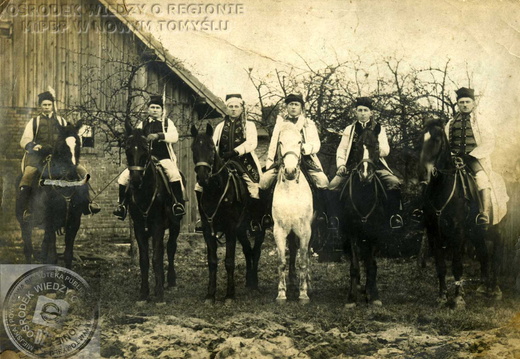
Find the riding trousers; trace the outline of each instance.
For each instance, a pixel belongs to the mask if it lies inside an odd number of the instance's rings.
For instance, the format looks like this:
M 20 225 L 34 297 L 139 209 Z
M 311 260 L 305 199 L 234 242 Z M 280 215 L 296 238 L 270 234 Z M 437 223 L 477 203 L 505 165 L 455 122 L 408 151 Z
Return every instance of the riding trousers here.
M 479 191 L 482 190 L 491 188 L 491 184 L 489 178 L 487 174 L 484 170 L 478 159 L 474 157 L 469 155 L 463 156 L 464 161 L 469 168 L 475 179 L 476 184 Z
M 181 181 L 181 176 L 178 168 L 172 160 L 168 158 L 159 161 L 159 163 L 164 170 L 169 182 Z M 130 179 L 130 172 L 127 167 L 121 174 L 118 179 L 118 184 L 125 186 L 129 185 Z
M 323 171 L 318 171 L 308 168 L 307 172 L 310 176 L 314 182 L 317 188 L 322 189 L 326 189 L 329 185 L 329 181 L 327 177 Z M 260 184 L 260 189 L 266 190 L 270 188 L 272 184 L 276 179 L 279 169 L 277 168 L 272 168 L 261 175 Z
M 375 170 L 378 177 L 384 185 L 386 190 L 390 191 L 393 190 L 399 190 L 401 184 L 398 178 L 387 169 L 386 168 Z M 329 186 L 329 190 L 341 190 L 342 186 L 347 180 L 347 176 L 340 176 L 336 175 L 331 181 Z
M 259 199 L 259 184 L 253 181 L 252 180 L 245 172 L 241 177 L 243 179 L 246 184 L 250 197 L 254 199 Z M 203 188 L 197 183 L 195 185 L 195 191 L 199 192 L 203 192 Z
M 33 180 L 35 175 L 39 174 L 39 169 L 33 166 L 26 166 L 23 173 L 20 183 L 20 187 L 25 186 L 32 186 Z M 88 173 L 86 169 L 83 165 L 79 164 L 76 167 L 77 172 L 79 176 L 83 179 L 87 174 Z

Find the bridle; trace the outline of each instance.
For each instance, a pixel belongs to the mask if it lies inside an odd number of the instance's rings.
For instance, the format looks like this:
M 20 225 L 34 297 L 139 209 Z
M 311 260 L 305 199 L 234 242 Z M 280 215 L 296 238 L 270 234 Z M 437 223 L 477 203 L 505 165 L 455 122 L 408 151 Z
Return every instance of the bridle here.
M 375 175 L 375 170 L 369 177 L 369 181 L 373 183 L 374 189 L 374 200 L 371 206 L 369 211 L 364 215 L 363 215 L 354 201 L 353 196 L 353 177 L 356 172 L 359 176 L 360 167 L 365 163 L 367 163 L 375 168 L 375 164 L 373 160 L 369 158 L 365 158 L 360 161 L 352 171 L 350 171 L 349 177 L 347 183 L 343 188 L 340 195 L 340 198 L 343 197 L 344 192 L 348 184 L 348 189 L 349 193 L 350 203 L 355 212 L 359 215 L 362 223 L 365 224 L 370 216 L 372 215 L 377 207 L 379 200 L 379 188 L 381 188 L 384 196 L 386 197 L 386 193 L 379 177 Z M 372 181 L 373 177 L 377 180 Z
M 284 168 L 285 170 L 285 159 L 289 156 L 295 156 L 297 160 L 296 171 L 297 171 L 296 182 L 297 183 L 299 183 L 299 180 L 301 172 L 301 161 L 302 155 L 301 157 L 302 144 L 300 144 L 300 149 L 298 152 L 292 151 L 288 151 L 282 154 L 280 150 L 281 160 L 281 164 L 279 172 L 279 175 L 283 182 L 287 181 L 284 172 L 285 174 Z M 278 145 L 279 150 L 282 147 L 283 143 L 279 142 L 279 147 Z
M 153 177 L 155 185 L 154 186 L 154 190 L 148 206 L 144 209 L 140 207 L 135 197 L 135 192 L 137 191 L 132 191 L 132 202 L 135 206 L 140 212 L 144 219 L 147 218 L 157 196 L 158 192 L 158 185 L 157 172 L 156 170 L 152 170 Z M 151 141 L 148 145 L 148 149 L 147 156 L 144 166 L 136 165 L 132 165 L 128 166 L 129 171 L 133 171 L 142 172 L 141 176 L 144 177 L 147 171 L 151 167 L 155 167 L 153 164 L 153 157 L 151 154 L 151 150 L 152 144 Z M 137 154 L 139 147 L 135 145 L 134 149 L 134 160 L 138 157 Z M 143 184 L 142 180 L 138 188 L 141 189 Z M 133 137 L 133 135 L 128 137 L 129 139 Z

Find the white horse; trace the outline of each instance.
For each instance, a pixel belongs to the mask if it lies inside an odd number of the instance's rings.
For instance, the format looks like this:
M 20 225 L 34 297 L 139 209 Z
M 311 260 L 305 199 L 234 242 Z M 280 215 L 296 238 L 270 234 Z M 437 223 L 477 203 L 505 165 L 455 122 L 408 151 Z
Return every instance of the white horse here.
M 286 302 L 286 293 L 287 289 L 286 282 L 286 246 L 288 238 L 290 260 L 289 279 L 294 279 L 295 275 L 296 251 L 299 246 L 299 301 L 304 304 L 310 301 L 307 292 L 309 284 L 309 247 L 311 236 L 311 224 L 313 217 L 313 199 L 311 189 L 300 168 L 301 158 L 302 135 L 295 125 L 289 123 L 281 129 L 278 141 L 279 152 L 282 162 L 278 175 L 277 181 L 273 196 L 273 202 L 272 215 L 274 223 L 273 232 L 276 243 L 280 261 L 278 269 L 279 280 L 277 302 Z

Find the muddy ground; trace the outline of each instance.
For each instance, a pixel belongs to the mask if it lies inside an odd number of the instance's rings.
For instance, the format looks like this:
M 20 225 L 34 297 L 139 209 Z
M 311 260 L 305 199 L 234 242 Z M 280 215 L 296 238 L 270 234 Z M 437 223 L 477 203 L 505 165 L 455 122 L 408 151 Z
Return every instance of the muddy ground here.
M 436 302 L 437 284 L 432 260 L 425 269 L 418 268 L 414 257 L 393 259 L 379 258 L 379 287 L 384 307 L 372 307 L 363 303 L 354 309 L 345 310 L 348 264 L 345 259 L 335 263 L 321 263 L 316 255 L 312 260 L 313 288 L 310 305 L 302 306 L 294 299 L 283 305 L 276 304 L 276 257 L 272 235 L 267 236 L 262 253 L 259 291 L 245 289 L 245 266 L 240 249 L 237 258 L 237 294 L 235 303 L 226 306 L 223 300 L 225 292 L 225 271 L 221 260 L 219 267 L 217 301 L 215 305 L 204 305 L 207 282 L 205 247 L 202 236 L 180 236 L 176 260 L 178 287 L 166 292 L 166 304 L 137 303 L 139 283 L 139 268 L 130 258 L 128 245 L 105 240 L 79 243 L 75 251 L 79 254 L 73 268 L 98 290 L 101 302 L 100 333 L 100 352 L 102 358 L 388 358 L 520 358 L 520 299 L 516 297 L 510 278 L 500 278 L 503 292 L 503 299 L 498 301 L 476 295 L 478 266 L 474 261 L 466 259 L 465 272 L 467 309 L 455 311 L 448 308 L 438 308 Z M 2 257 L 21 262 L 21 247 L 18 241 L 2 246 Z M 453 277 L 448 280 L 452 290 Z M 223 258 L 223 247 L 218 254 Z

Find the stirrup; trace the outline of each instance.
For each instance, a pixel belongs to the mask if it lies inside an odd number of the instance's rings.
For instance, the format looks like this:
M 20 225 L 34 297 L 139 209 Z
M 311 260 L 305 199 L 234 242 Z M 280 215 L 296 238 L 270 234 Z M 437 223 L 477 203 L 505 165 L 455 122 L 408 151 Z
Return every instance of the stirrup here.
M 415 222 L 420 223 L 422 220 L 424 213 L 425 212 L 421 209 L 417 208 L 413 210 L 411 216 L 411 220 Z
M 399 229 L 403 227 L 403 220 L 400 214 L 395 214 L 391 216 L 390 221 L 390 227 L 393 229 Z
M 330 216 L 328 222 L 328 229 L 332 230 L 336 230 L 339 229 L 339 221 L 338 217 L 334 216 Z
M 27 209 L 23 211 L 22 217 L 22 221 L 24 222 L 28 222 L 30 221 L 32 217 L 32 213 Z
M 484 212 L 481 212 L 476 216 L 475 221 L 476 225 L 479 226 L 487 226 L 490 224 L 489 220 L 489 216 L 488 214 Z
M 271 216 L 272 215 L 266 214 L 262 217 L 261 221 L 261 225 L 264 229 L 272 227 L 274 223 L 273 224 L 273 220 Z
M 184 205 L 181 203 L 177 202 L 172 206 L 172 210 L 175 216 L 179 216 L 177 217 L 183 216 L 186 214 Z
M 127 215 L 127 209 L 125 205 L 119 204 L 119 206 L 113 212 L 113 213 L 119 220 L 124 221 Z
M 250 228 L 252 233 L 262 232 L 262 227 L 260 223 L 259 222 L 255 220 L 251 220 L 250 223 Z
M 101 207 L 96 203 L 94 202 L 90 202 L 88 205 L 86 213 L 83 214 L 89 215 L 87 214 L 91 214 L 93 215 L 98 213 L 101 211 Z

